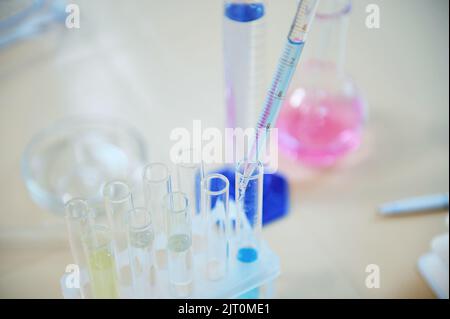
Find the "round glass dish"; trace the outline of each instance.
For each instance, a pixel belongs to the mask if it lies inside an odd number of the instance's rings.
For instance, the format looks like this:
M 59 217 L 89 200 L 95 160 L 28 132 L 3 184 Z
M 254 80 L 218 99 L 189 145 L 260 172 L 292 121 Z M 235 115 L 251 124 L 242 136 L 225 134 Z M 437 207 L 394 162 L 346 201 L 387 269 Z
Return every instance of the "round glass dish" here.
M 63 214 L 65 202 L 74 197 L 84 197 L 94 205 L 102 203 L 101 192 L 102 186 L 107 182 L 114 179 L 121 179 L 133 184 L 140 174 L 143 167 L 147 161 L 147 151 L 144 140 L 140 133 L 130 126 L 118 120 L 112 119 L 85 117 L 74 117 L 62 120 L 35 135 L 25 149 L 22 157 L 21 166 L 22 175 L 31 197 L 38 205 L 57 214 Z

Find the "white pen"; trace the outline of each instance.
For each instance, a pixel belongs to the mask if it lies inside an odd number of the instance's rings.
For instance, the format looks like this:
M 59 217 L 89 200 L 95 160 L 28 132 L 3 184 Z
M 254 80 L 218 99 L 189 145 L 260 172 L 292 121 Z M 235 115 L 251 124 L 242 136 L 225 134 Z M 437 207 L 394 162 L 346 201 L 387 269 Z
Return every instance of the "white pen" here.
M 380 214 L 385 215 L 394 215 L 410 213 L 416 213 L 428 211 L 432 211 L 444 209 L 448 209 L 449 205 L 449 196 L 448 192 L 443 194 L 437 194 L 405 199 L 384 204 L 379 207 Z

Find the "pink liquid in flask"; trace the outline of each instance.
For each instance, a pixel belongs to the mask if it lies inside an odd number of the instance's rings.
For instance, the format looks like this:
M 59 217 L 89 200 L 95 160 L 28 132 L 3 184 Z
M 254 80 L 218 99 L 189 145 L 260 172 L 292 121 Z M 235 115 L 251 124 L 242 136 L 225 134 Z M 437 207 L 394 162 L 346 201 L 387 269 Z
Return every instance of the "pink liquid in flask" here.
M 287 97 L 282 108 L 277 125 L 279 129 L 279 144 L 282 152 L 299 161 L 308 165 L 321 167 L 333 165 L 338 159 L 359 146 L 361 140 L 361 136 L 364 119 L 364 113 L 365 105 L 363 99 L 356 94 L 350 94 L 346 95 L 341 92 L 334 94 L 321 89 L 311 89 L 297 88 Z

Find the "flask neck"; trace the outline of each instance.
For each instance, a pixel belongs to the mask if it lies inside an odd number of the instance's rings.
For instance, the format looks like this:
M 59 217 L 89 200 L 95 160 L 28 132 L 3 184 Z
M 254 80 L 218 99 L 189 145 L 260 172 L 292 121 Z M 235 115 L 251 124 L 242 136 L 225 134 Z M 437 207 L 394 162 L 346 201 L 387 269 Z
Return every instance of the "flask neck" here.
M 344 68 L 346 51 L 346 42 L 349 18 L 349 14 L 351 10 L 351 0 L 321 0 L 313 23 L 311 35 L 308 39 L 308 45 L 310 48 L 310 53 L 308 61 L 318 65 L 322 65 L 328 68 L 335 68 L 338 73 L 344 72 Z

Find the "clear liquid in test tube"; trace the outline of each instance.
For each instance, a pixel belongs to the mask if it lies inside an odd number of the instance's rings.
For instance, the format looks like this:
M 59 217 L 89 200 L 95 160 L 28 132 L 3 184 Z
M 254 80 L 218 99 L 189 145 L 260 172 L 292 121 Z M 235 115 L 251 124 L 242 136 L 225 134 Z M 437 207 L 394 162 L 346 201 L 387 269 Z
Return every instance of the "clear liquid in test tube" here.
M 171 176 L 169 168 L 164 163 L 151 163 L 144 168 L 143 181 L 145 200 L 147 210 L 150 212 L 155 236 L 155 255 L 157 267 L 160 269 L 167 269 L 167 218 L 165 209 L 163 203 L 164 198 L 171 190 Z
M 220 174 L 208 174 L 202 181 L 202 209 L 207 219 L 206 228 L 207 239 L 206 260 L 206 272 L 208 280 L 219 280 L 225 278 L 227 274 L 229 265 L 229 243 L 228 239 L 229 217 L 229 182 L 227 178 Z
M 80 277 L 79 281 L 80 287 L 80 294 L 83 299 L 92 297 L 89 287 L 87 283 L 89 280 L 88 265 L 88 261 L 84 253 L 83 240 L 84 235 L 88 230 L 90 226 L 90 216 L 91 210 L 86 200 L 79 198 L 75 198 L 68 201 L 65 205 L 65 217 L 68 233 L 70 247 L 74 262 L 79 268 Z
M 203 213 L 200 206 L 201 181 L 205 174 L 205 165 L 201 158 L 200 150 L 193 148 L 188 149 L 183 149 L 178 153 L 176 162 L 177 174 L 177 190 L 184 193 L 186 195 L 189 202 L 190 211 L 192 220 L 196 220 L 197 227 L 193 230 L 193 234 L 192 238 L 193 242 L 193 249 L 194 253 L 200 253 L 205 251 L 206 247 L 205 228 L 206 218 Z
M 128 247 L 130 260 L 130 264 L 133 282 L 133 286 L 134 296 L 137 298 L 145 298 L 156 297 L 157 289 L 157 278 L 154 245 L 154 232 L 149 211 L 145 208 L 135 208 L 128 212 Z
M 133 203 L 131 189 L 127 183 L 120 181 L 111 181 L 103 186 L 103 193 L 106 213 L 108 217 L 109 225 L 111 232 L 113 241 L 114 255 L 116 259 L 115 264 L 117 268 L 118 279 L 122 297 L 126 297 L 126 291 L 131 285 L 131 272 L 129 262 L 128 250 L 127 221 L 127 212 L 133 208 Z
M 164 201 L 168 219 L 168 257 L 170 289 L 173 296 L 179 298 L 185 298 L 191 296 L 193 289 L 193 267 L 192 244 L 192 232 L 191 215 L 188 200 L 185 194 L 180 192 L 175 192 L 167 194 Z

